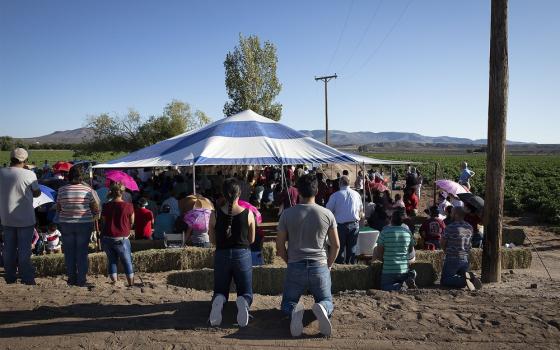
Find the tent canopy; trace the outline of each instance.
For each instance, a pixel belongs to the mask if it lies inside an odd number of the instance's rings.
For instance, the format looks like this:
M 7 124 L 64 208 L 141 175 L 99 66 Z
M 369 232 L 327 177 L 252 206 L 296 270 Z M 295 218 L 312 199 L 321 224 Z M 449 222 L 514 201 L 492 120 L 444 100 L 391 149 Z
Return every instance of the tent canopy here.
M 357 163 L 355 159 L 335 149 L 284 125 L 262 116 L 250 110 L 246 110 L 233 116 L 221 119 L 199 129 L 179 135 L 131 153 L 121 158 L 94 166 L 94 168 L 132 168 L 178 166 L 223 165 L 280 165 L 317 163 L 321 164 L 340 163 Z

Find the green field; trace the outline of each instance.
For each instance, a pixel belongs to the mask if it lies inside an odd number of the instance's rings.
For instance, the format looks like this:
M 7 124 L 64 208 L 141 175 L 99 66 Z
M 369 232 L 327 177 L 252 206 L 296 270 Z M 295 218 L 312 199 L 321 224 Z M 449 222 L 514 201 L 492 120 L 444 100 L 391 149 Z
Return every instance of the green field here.
M 509 215 L 520 215 L 524 213 L 532 213 L 537 214 L 540 220 L 551 223 L 560 224 L 560 202 L 558 196 L 560 192 L 560 156 L 554 155 L 508 155 L 506 159 L 506 180 L 505 185 L 504 208 Z M 470 167 L 476 174 L 471 182 L 473 192 L 484 197 L 485 180 L 486 154 L 462 155 L 386 154 L 367 154 L 373 158 L 388 159 L 409 160 L 425 163 L 417 166 L 423 174 L 426 182 L 432 183 L 434 174 L 434 164 L 439 163 L 438 178 L 457 179 L 459 175 L 461 161 L 467 161 Z M 405 167 L 400 167 L 399 171 L 404 175 Z
M 101 153 L 97 153 L 90 157 L 84 158 L 74 158 L 74 151 L 70 150 L 29 150 L 29 163 L 35 162 L 36 166 L 41 166 L 47 159 L 51 165 L 58 161 L 87 160 L 94 160 L 101 162 L 116 158 L 123 155 L 121 154 L 115 154 L 108 152 Z M 5 163 L 9 163 L 9 151 L 0 151 L 0 165 Z

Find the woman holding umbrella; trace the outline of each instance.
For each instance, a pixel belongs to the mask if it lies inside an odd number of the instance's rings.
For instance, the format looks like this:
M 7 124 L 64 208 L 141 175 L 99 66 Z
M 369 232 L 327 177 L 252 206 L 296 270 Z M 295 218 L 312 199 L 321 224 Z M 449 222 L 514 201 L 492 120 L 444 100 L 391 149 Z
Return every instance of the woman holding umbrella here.
M 89 186 L 83 182 L 83 174 L 80 167 L 71 167 L 69 173 L 69 178 L 70 184 L 64 186 L 59 189 L 57 199 L 57 209 L 60 229 L 62 236 L 65 261 L 69 285 L 85 286 L 86 282 L 86 276 L 88 269 L 88 247 L 91 235 L 94 229 L 94 221 L 99 212 L 99 200 L 94 190 Z

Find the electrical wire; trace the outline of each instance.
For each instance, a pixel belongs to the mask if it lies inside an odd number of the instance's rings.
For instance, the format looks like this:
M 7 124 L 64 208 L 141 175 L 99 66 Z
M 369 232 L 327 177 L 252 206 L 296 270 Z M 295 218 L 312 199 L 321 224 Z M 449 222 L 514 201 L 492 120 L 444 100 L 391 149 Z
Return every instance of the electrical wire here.
M 343 73 L 350 62 L 351 62 L 360 47 L 363 42 L 373 23 L 379 12 L 379 10 L 384 0 L 380 0 L 363 32 L 357 44 L 354 48 L 351 54 L 347 60 L 339 71 Z
M 341 42 L 348 23 L 349 19 L 355 0 L 352 0 L 349 7 L 346 17 L 346 18 L 341 31 L 334 51 L 329 62 L 326 72 L 328 72 L 331 67 L 336 55 L 337 54 L 340 47 Z
M 361 71 L 364 67 L 365 68 L 377 53 L 401 21 L 406 13 L 408 9 L 414 0 L 409 0 L 397 19 L 378 45 L 377 46 L 358 69 L 352 74 L 347 78 L 351 78 Z

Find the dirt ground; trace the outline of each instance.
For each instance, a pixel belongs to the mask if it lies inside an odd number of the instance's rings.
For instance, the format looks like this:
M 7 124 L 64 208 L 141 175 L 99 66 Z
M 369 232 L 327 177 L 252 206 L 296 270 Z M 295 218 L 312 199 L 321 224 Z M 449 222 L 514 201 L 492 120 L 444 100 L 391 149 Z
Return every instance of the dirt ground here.
M 116 349 L 241 349 L 288 348 L 309 349 L 326 348 L 349 349 L 427 349 L 431 348 L 454 349 L 472 348 L 476 349 L 513 348 L 560 349 L 560 236 L 522 219 L 509 219 L 508 224 L 525 226 L 554 278 L 550 281 L 535 253 L 531 270 L 503 271 L 503 283 L 487 285 L 477 292 L 447 290 L 437 287 L 410 292 L 353 291 L 336 294 L 332 337 L 328 339 L 319 336 L 317 323 L 310 311 L 306 311 L 304 337 L 292 339 L 289 332 L 289 321 L 279 310 L 280 296 L 256 296 L 251 312 L 252 318 L 247 328 L 240 329 L 234 324 L 236 307 L 231 300 L 224 310 L 224 320 L 221 328 L 209 328 L 206 323 L 210 306 L 210 293 L 166 285 L 166 274 L 141 274 L 142 284 L 128 289 L 121 282 L 115 286 L 108 284 L 104 276 L 90 276 L 91 287 L 68 287 L 63 277 L 37 279 L 38 286 L 6 285 L 3 278 L 0 282 L 0 349 L 67 349 L 74 348 L 95 349 L 99 348 Z M 313 300 L 305 296 L 306 309 L 310 309 Z

